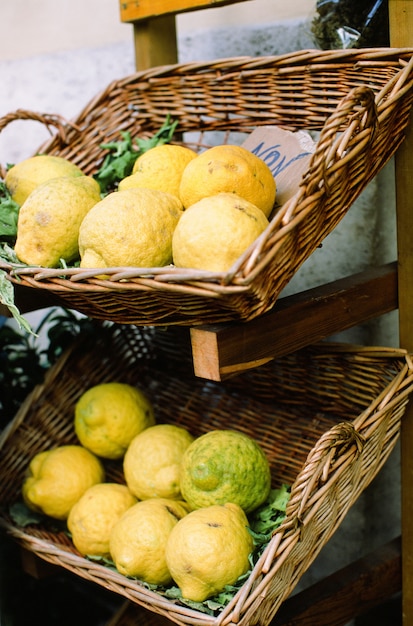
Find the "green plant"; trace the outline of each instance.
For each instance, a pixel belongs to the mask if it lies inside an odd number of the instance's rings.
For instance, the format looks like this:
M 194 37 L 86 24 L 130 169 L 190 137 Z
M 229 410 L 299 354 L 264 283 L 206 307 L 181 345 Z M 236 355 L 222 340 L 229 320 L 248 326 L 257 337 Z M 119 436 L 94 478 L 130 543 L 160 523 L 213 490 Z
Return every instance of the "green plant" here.
M 28 394 L 36 385 L 42 382 L 46 370 L 52 365 L 78 334 L 82 331 L 95 332 L 96 325 L 87 317 L 79 317 L 69 310 L 57 308 L 52 308 L 44 316 L 36 329 L 35 334 L 23 328 L 17 330 L 7 323 L 0 328 L 0 430 L 4 428 L 13 417 Z

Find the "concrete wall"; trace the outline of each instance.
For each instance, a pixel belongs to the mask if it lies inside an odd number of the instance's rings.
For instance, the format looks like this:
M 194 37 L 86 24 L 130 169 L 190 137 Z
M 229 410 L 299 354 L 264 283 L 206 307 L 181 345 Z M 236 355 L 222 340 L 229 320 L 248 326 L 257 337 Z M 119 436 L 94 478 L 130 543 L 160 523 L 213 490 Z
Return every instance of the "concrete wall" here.
M 0 42 L 0 116 L 19 108 L 60 114 L 69 119 L 77 114 L 88 101 L 111 81 L 134 71 L 134 55 L 131 26 L 120 22 L 117 0 L 16 0 L 0 3 L 0 22 L 3 27 Z M 180 61 L 211 59 L 227 56 L 276 54 L 313 46 L 309 32 L 309 20 L 315 3 L 311 0 L 297 0 L 287 3 L 283 0 L 255 0 L 234 6 L 185 14 L 177 18 Z M 312 286 L 361 269 L 373 263 L 391 261 L 395 256 L 393 172 L 391 164 L 368 188 L 337 229 L 303 267 L 288 287 L 286 293 Z M 396 451 L 375 484 L 361 498 L 303 581 L 308 583 L 365 552 L 378 543 L 394 537 L 399 533 L 398 451 Z M 2 163 L 15 162 L 33 153 L 46 137 L 44 129 L 33 122 L 17 122 L 8 127 L 0 134 L 0 159 Z M 391 314 L 382 319 L 346 334 L 345 338 L 368 343 L 397 344 L 397 314 Z M 382 501 L 386 501 L 386 518 L 382 517 Z
M 120 22 L 119 0 L 50 0 L 14 0 L 10 2 L 2 2 L 0 8 L 0 21 L 7 27 L 2 29 L 2 36 L 0 40 L 0 60 L 14 60 L 43 54 L 103 46 L 129 41 L 131 37 L 131 26 Z M 287 3 L 282 0 L 250 0 L 236 5 L 190 12 L 178 16 L 177 22 L 180 33 L 196 30 L 202 25 L 202 30 L 224 27 L 264 24 L 286 19 L 301 18 L 313 12 L 314 0 L 297 0 Z

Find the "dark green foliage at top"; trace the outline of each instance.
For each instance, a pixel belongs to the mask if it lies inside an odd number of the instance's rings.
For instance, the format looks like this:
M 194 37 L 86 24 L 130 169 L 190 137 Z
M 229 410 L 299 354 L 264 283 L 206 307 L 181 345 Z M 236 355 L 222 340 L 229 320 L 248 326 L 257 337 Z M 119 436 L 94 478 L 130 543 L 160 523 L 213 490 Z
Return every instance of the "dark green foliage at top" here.
M 3 325 L 0 329 L 0 429 L 1 431 L 14 416 L 30 391 L 38 384 L 42 382 L 46 369 L 51 366 L 79 333 L 83 330 L 94 333 L 95 327 L 89 318 L 79 318 L 69 311 L 57 309 L 52 309 L 44 317 L 36 330 L 36 334 L 24 329 L 17 330 L 10 325 Z M 39 335 L 44 328 L 46 334 L 44 338 L 42 347 Z

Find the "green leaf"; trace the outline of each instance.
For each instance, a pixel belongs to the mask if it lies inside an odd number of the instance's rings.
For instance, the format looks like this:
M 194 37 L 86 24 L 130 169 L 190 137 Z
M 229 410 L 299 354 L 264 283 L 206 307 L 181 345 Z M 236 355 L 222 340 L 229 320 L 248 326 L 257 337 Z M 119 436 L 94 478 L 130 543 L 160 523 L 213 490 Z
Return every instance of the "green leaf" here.
M 116 189 L 119 181 L 132 173 L 133 167 L 136 160 L 141 154 L 154 147 L 171 141 L 178 122 L 171 122 L 168 115 L 166 120 L 160 129 L 151 138 L 137 138 L 134 145 L 131 137 L 130 132 L 120 131 L 121 140 L 101 144 L 101 148 L 108 151 L 100 168 L 94 176 L 100 186 L 101 194 L 105 195 Z
M 0 181 L 0 240 L 15 240 L 17 233 L 17 224 L 20 207 L 12 198 L 4 182 Z
M 58 533 L 59 532 L 66 532 L 66 521 L 52 518 L 44 514 L 35 512 L 28 508 L 24 502 L 20 501 L 10 505 L 9 512 L 15 524 L 22 527 L 33 524 L 39 524 L 44 528 L 50 532 Z
M 136 142 L 139 147 L 141 153 L 143 153 L 154 147 L 167 143 L 171 141 L 175 132 L 178 122 L 176 121 L 171 123 L 169 115 L 168 115 L 166 120 L 162 126 L 157 132 L 154 136 L 147 139 L 137 138 Z
M 43 524 L 45 521 L 45 516 L 35 512 L 31 510 L 22 502 L 16 502 L 9 507 L 9 512 L 15 524 L 21 527 L 24 527 L 31 524 Z
M 4 324 L 0 329 L 0 430 L 14 417 L 21 404 L 36 385 L 42 382 L 46 369 L 52 365 L 80 333 L 84 333 L 88 336 L 101 335 L 104 327 L 90 318 L 76 315 L 72 311 L 57 307 L 49 310 L 42 319 L 36 329 L 36 334 L 15 328 L 14 325 Z
M 290 490 L 287 485 L 283 485 L 278 489 L 272 489 L 266 502 L 253 512 L 250 519 L 250 529 L 256 541 L 268 541 L 271 537 L 274 531 L 282 522 L 285 517 L 285 513 L 290 495 Z
M 8 280 L 6 272 L 4 270 L 0 270 L 0 303 L 6 306 L 18 324 L 19 328 L 23 329 L 30 333 L 35 334 L 31 327 L 29 323 L 21 314 L 18 308 L 14 302 L 14 291 L 13 284 Z
M 5 261 L 8 262 L 12 263 L 17 264 L 23 267 L 26 264 L 21 263 L 18 258 L 14 250 L 11 246 L 6 243 L 2 243 L 1 245 L 0 243 L 0 258 Z

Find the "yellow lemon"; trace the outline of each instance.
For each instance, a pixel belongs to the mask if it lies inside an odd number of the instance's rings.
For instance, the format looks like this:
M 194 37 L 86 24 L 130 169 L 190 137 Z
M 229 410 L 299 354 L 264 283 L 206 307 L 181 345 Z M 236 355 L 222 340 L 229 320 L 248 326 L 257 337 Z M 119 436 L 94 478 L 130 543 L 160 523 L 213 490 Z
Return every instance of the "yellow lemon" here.
M 75 177 L 84 174 L 78 166 L 66 159 L 62 157 L 51 155 L 37 155 L 21 161 L 8 170 L 5 179 L 5 184 L 9 191 L 14 201 L 21 206 L 33 190 L 41 184 L 53 178 L 71 176 Z
M 155 147 L 143 153 L 135 162 L 131 175 L 123 179 L 119 184 L 119 190 L 135 187 L 144 187 L 161 190 L 179 197 L 179 190 L 182 174 L 187 164 L 198 155 L 196 152 L 184 146 L 167 144 L 163 144 Z
M 27 506 L 31 509 L 57 519 L 63 520 L 67 518 L 71 509 L 87 489 L 93 485 L 104 481 L 105 473 L 102 463 L 97 457 L 84 447 L 76 445 L 67 445 L 41 452 L 34 456 L 29 466 L 28 473 L 24 481 L 22 490 L 23 498 Z
M 72 537 L 72 541 L 79 552 L 83 555 L 110 557 L 109 542 L 110 533 L 113 526 L 128 509 L 136 503 L 136 499 L 125 485 L 113 483 L 100 483 L 88 488 L 71 509 L 67 521 L 67 525 Z
M 245 148 L 234 145 L 222 145 L 210 148 L 188 163 L 182 175 L 180 187 L 180 197 L 185 208 L 191 206 L 203 198 L 222 192 L 234 193 L 255 205 L 262 210 L 268 218 L 274 206 L 276 194 L 276 184 L 270 169 L 262 159 Z
M 117 569 L 123 575 L 137 578 L 150 584 L 165 585 L 171 583 L 171 576 L 166 563 L 165 553 L 166 543 L 170 533 L 174 526 L 189 512 L 186 503 L 162 498 L 155 498 L 139 502 L 128 509 L 114 525 L 110 534 L 110 553 Z
M 90 210 L 81 224 L 79 235 L 79 246 L 82 268 L 98 268 L 124 266 L 145 267 L 165 266 L 172 262 L 172 238 L 173 232 L 183 212 L 181 202 L 177 197 L 158 190 L 143 188 L 133 188 L 110 193 Z
M 155 419 L 153 405 L 143 391 L 128 384 L 119 382 L 109 382 L 96 385 L 86 390 L 78 400 L 75 406 L 74 423 L 75 432 L 81 444 L 100 457 L 111 459 L 117 459 L 123 457 L 132 439 L 143 430 L 155 423 Z
M 235 194 L 224 192 L 199 201 L 184 212 L 173 234 L 172 242 L 173 260 L 175 266 L 221 272 L 228 271 L 241 254 L 248 248 L 265 229 L 268 225 L 268 220 L 262 211 L 248 201 Z
M 230 502 L 237 504 L 248 514 L 265 501 L 269 494 L 271 486 L 271 478 L 269 462 L 263 450 L 255 440 L 243 433 L 231 430 L 213 430 L 199 437 L 188 447 L 183 456 L 181 466 L 180 485 L 183 498 L 194 509 Z
M 185 451 L 195 438 L 184 428 L 168 424 L 158 424 L 147 429 L 136 436 L 131 442 L 125 454 L 123 465 L 125 480 L 131 492 L 141 500 L 156 497 L 181 499 L 180 486 L 180 466 L 182 457 Z
M 248 530 L 248 521 L 244 512 L 238 505 L 231 503 L 223 505 L 215 505 L 191 512 L 177 523 L 171 531 L 166 546 L 166 563 L 173 579 L 179 587 L 184 598 L 195 601 L 201 602 L 223 590 L 225 586 L 234 584 L 238 578 L 249 570 L 249 556 L 253 547 L 252 537 Z
M 100 199 L 100 192 L 98 184 L 92 177 L 85 176 L 55 178 L 39 185 L 28 197 L 21 207 L 18 215 L 17 234 L 15 249 L 16 254 L 20 260 L 29 265 L 37 265 L 45 267 L 57 267 L 61 259 L 67 263 L 73 260 L 79 255 L 78 244 L 78 237 L 80 224 L 87 213 Z

